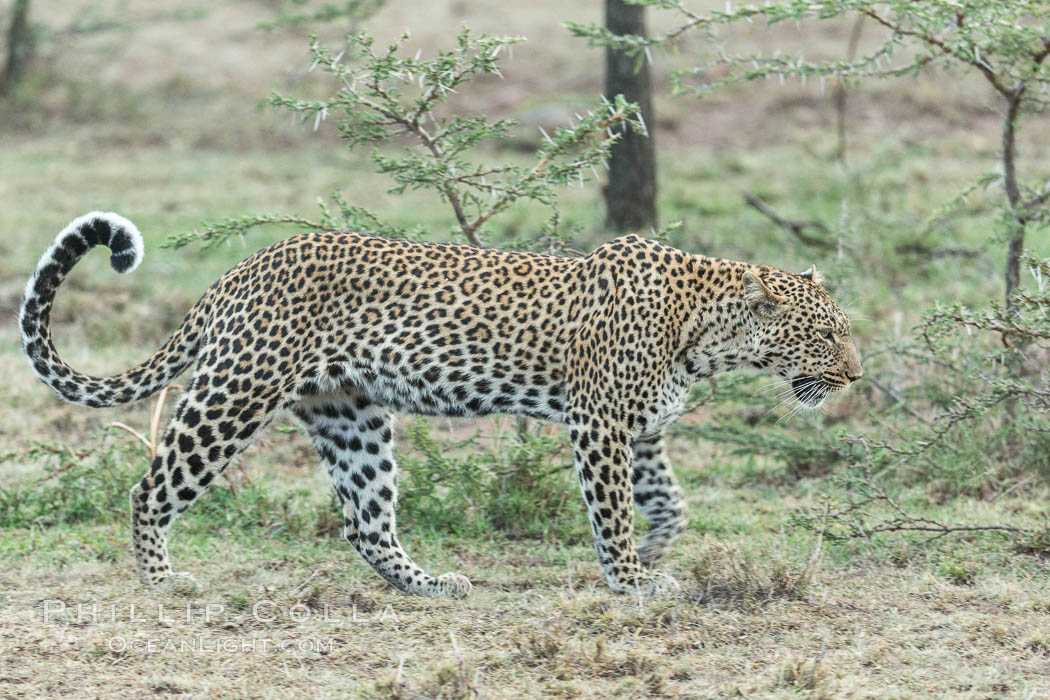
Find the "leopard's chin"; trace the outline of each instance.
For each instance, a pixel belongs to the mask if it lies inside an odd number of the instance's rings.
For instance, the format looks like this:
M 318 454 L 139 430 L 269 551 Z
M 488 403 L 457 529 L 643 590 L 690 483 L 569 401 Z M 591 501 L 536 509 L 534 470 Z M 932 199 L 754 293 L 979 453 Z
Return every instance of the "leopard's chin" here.
M 797 400 L 806 407 L 816 409 L 822 405 L 832 389 L 822 378 L 814 376 L 800 375 L 790 381 L 792 389 Z

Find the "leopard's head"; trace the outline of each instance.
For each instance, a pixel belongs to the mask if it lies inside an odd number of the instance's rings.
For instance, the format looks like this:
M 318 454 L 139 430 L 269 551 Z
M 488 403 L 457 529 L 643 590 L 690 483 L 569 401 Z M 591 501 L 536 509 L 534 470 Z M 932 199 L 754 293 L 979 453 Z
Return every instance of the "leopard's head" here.
M 744 272 L 745 301 L 752 318 L 749 343 L 759 366 L 789 381 L 795 396 L 804 406 L 818 408 L 831 392 L 842 390 L 862 376 L 861 359 L 852 338 L 849 318 L 822 287 L 816 269 L 812 267 L 804 273 L 796 275 L 766 268 Z

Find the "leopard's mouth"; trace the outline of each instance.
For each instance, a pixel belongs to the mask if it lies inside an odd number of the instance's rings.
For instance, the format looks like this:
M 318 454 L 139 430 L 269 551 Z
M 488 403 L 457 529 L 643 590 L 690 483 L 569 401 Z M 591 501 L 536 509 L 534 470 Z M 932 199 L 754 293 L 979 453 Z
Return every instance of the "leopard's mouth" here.
M 792 389 L 798 401 L 807 407 L 814 408 L 821 406 L 832 389 L 822 378 L 814 376 L 801 375 L 794 378 L 790 381 Z

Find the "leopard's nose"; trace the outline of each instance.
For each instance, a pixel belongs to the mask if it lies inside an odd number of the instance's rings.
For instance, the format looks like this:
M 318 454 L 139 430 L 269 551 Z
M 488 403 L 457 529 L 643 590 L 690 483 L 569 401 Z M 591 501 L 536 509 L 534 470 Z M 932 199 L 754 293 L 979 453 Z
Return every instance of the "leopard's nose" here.
M 858 369 L 857 374 L 853 375 L 846 373 L 846 377 L 851 383 L 856 381 L 863 376 L 863 371 Z

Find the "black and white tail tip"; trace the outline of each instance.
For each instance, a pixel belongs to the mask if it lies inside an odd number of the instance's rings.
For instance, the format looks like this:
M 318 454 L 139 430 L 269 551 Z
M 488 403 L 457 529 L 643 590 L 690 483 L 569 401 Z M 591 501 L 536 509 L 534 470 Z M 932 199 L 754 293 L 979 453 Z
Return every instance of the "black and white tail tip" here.
M 110 264 L 119 273 L 129 273 L 136 269 L 143 259 L 144 251 L 143 239 L 137 227 L 129 220 L 115 213 L 95 211 L 76 218 L 60 231 L 53 243 L 40 259 L 33 277 L 37 278 L 54 264 L 63 272 L 67 272 L 88 250 L 98 245 L 106 246 L 111 250 Z
M 129 273 L 135 270 L 143 259 L 144 249 L 143 239 L 137 227 L 129 220 L 115 213 L 97 211 L 80 216 L 68 224 L 58 235 L 49 252 L 53 253 L 60 247 L 79 249 L 73 239 L 79 238 L 88 248 L 98 245 L 106 246 L 111 250 L 110 261 L 112 268 L 119 273 Z
M 127 273 L 136 269 L 143 259 L 144 247 L 141 233 L 131 221 L 113 212 L 91 212 L 73 220 L 57 235 L 53 243 L 42 256 L 26 285 L 19 318 L 24 343 L 29 343 L 34 335 L 42 334 L 48 312 L 58 287 L 76 263 L 96 245 L 106 246 L 111 250 L 110 265 L 119 273 Z
M 129 220 L 115 213 L 95 211 L 78 217 L 61 230 L 52 244 L 40 258 L 33 274 L 27 282 L 23 299 L 23 316 L 26 311 L 25 303 L 36 297 L 52 297 L 57 287 L 72 268 L 89 250 L 98 245 L 105 245 L 111 250 L 110 265 L 119 273 L 130 273 L 138 267 L 144 257 L 144 245 L 142 236 L 137 227 Z

